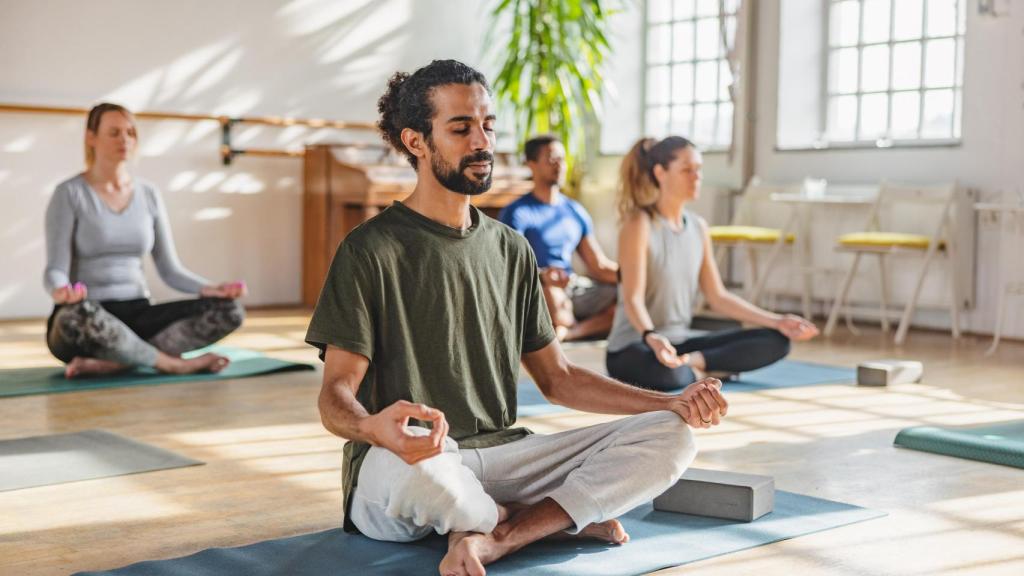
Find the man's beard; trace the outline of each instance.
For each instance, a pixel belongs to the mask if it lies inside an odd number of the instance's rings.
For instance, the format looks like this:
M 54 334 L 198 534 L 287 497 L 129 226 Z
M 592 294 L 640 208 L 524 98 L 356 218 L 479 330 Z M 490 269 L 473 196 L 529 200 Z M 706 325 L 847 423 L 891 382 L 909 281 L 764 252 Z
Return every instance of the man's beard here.
M 474 196 L 488 191 L 492 184 L 492 172 L 488 173 L 486 177 L 481 180 L 475 180 L 464 175 L 464 171 L 473 163 L 484 162 L 491 162 L 493 172 L 493 155 L 486 151 L 481 151 L 462 158 L 459 163 L 458 167 L 454 168 L 448 163 L 443 160 L 431 143 L 432 156 L 431 167 L 435 178 L 446 188 L 452 191 L 466 195 Z

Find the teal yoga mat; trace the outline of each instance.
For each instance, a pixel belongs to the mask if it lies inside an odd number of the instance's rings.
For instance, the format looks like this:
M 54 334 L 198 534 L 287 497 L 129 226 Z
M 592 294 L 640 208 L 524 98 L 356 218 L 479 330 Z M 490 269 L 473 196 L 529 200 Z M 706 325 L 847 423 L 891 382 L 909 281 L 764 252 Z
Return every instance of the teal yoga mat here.
M 767 367 L 742 374 L 736 379 L 726 381 L 723 389 L 725 393 L 756 391 L 826 384 L 854 383 L 856 379 L 855 369 L 814 363 L 789 360 L 783 360 Z M 534 383 L 526 376 L 518 381 L 518 416 L 523 417 L 537 416 L 568 411 L 568 409 L 548 403 Z
M 1024 420 L 999 424 L 961 428 L 915 427 L 903 429 L 897 435 L 893 443 L 905 448 L 1015 467 L 1024 469 Z
M 315 369 L 309 364 L 299 363 L 268 357 L 251 350 L 215 345 L 188 354 L 215 352 L 231 358 L 231 363 L 223 370 L 216 374 L 168 375 L 144 368 L 111 376 L 85 378 L 70 380 L 63 378 L 63 368 L 49 367 L 0 370 L 0 397 L 4 397 L 110 388 L 241 378 L 276 373 Z
M 777 490 L 774 512 L 751 523 L 747 523 L 654 511 L 649 503 L 639 507 L 620 518 L 631 537 L 631 542 L 623 546 L 613 546 L 593 541 L 555 541 L 535 543 L 487 567 L 488 576 L 594 575 L 601 576 L 642 574 L 883 516 L 884 512 Z M 183 558 L 138 563 L 114 571 L 82 573 L 78 576 L 279 576 L 355 576 L 393 574 L 410 575 L 435 575 L 446 546 L 445 538 L 435 537 L 411 543 L 386 543 L 332 529 L 327 531 L 225 549 L 209 549 Z

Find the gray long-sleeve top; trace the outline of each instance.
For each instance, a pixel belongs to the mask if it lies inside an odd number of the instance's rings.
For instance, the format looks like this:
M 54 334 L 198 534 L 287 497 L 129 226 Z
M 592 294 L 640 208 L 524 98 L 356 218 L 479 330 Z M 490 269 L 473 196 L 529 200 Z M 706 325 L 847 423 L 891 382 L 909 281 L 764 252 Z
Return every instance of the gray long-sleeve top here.
M 160 194 L 154 185 L 135 178 L 132 197 L 127 207 L 120 213 L 114 212 L 98 195 L 80 174 L 58 185 L 48 205 L 45 221 L 47 262 L 44 274 L 44 285 L 48 292 L 75 282 L 85 283 L 89 300 L 125 300 L 149 297 L 149 291 L 143 274 L 142 257 L 150 251 L 160 276 L 171 288 L 194 295 L 211 282 L 183 268 L 176 253 L 167 216 Z

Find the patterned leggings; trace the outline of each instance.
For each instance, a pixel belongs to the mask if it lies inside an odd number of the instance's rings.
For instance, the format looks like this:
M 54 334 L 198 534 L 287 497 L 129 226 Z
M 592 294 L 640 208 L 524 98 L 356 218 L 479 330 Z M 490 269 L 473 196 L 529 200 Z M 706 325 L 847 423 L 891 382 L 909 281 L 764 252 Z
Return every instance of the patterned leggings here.
M 158 350 L 173 356 L 214 343 L 238 328 L 244 319 L 244 309 L 238 301 L 218 298 L 201 298 L 153 305 L 146 299 L 119 301 L 84 301 L 69 305 L 57 305 L 48 320 L 47 343 L 52 354 L 66 364 L 76 357 L 89 357 L 137 366 L 155 366 Z

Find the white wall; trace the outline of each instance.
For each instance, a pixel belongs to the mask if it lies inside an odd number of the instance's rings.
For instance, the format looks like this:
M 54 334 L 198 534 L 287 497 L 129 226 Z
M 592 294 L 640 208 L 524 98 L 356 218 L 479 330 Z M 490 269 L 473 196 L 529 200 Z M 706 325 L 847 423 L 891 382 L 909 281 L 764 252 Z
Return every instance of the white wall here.
M 876 183 L 882 179 L 923 183 L 957 180 L 963 187 L 977 189 L 983 199 L 998 199 L 1004 194 L 1014 197 L 1024 192 L 1024 23 L 1024 3 L 1001 2 L 1002 17 L 996 18 L 978 15 L 977 0 L 968 0 L 965 63 L 962 145 L 954 147 L 851 150 L 782 151 L 776 149 L 776 125 L 778 102 L 780 3 L 790 0 L 762 0 L 758 50 L 758 92 L 755 161 L 755 172 L 767 181 L 792 182 L 811 176 L 839 183 Z M 976 271 L 976 308 L 965 315 L 965 329 L 990 334 L 995 321 L 997 231 L 990 221 L 981 218 L 978 229 Z M 1018 301 L 1008 314 L 1006 328 L 1010 334 L 1024 338 L 1024 303 Z M 921 323 L 939 326 L 949 324 L 946 315 L 929 316 L 926 311 L 917 317 Z M 1016 273 L 1024 267 L 1018 263 Z
M 377 100 L 389 75 L 397 70 L 409 71 L 436 58 L 457 58 L 488 71 L 493 67 L 481 52 L 491 3 L 468 0 L 242 0 L 154 2 L 49 0 L 45 2 L 0 1 L 0 102 L 83 107 L 107 99 L 135 109 L 229 115 L 270 115 L 375 121 Z M 219 165 L 220 133 L 216 122 L 142 121 L 136 173 L 162 187 L 183 263 L 211 279 L 246 279 L 251 291 L 250 304 L 296 303 L 300 300 L 301 196 L 301 160 L 238 158 L 230 168 Z M 43 212 L 55 184 L 81 171 L 83 118 L 0 113 L 0 318 L 43 316 L 51 306 L 40 282 L 44 265 Z M 336 136 L 297 128 L 281 129 L 253 126 L 236 129 L 236 146 L 282 148 Z M 157 299 L 176 297 L 150 271 L 150 284 Z

